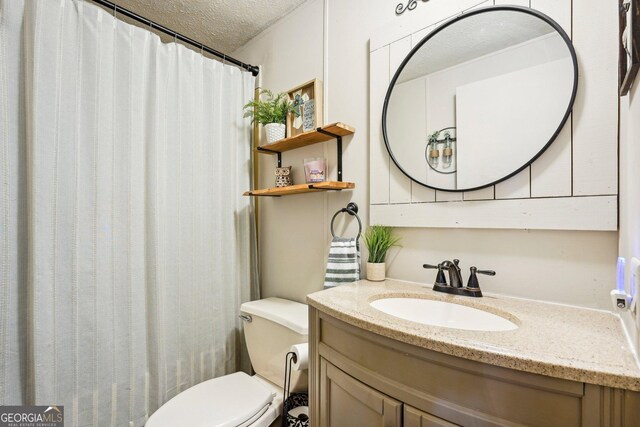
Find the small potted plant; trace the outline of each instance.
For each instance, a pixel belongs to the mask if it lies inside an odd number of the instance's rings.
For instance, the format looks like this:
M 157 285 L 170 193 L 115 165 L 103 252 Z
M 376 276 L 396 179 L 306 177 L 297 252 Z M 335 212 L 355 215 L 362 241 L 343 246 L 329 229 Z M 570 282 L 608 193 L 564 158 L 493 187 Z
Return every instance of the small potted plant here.
M 364 238 L 369 254 L 366 268 L 367 280 L 374 281 L 383 281 L 386 277 L 386 265 L 385 263 L 387 252 L 392 246 L 399 246 L 400 237 L 394 236 L 391 227 L 379 225 L 373 225 L 368 228 L 365 233 Z
M 261 90 L 259 98 L 248 103 L 243 107 L 245 111 L 244 117 L 252 117 L 252 121 L 256 121 L 265 127 L 267 139 L 267 143 L 273 143 L 285 137 L 285 125 L 287 114 L 294 112 L 294 108 L 292 103 L 286 94 L 281 93 L 274 96 L 271 90 Z M 264 100 L 260 99 L 263 95 L 267 95 Z

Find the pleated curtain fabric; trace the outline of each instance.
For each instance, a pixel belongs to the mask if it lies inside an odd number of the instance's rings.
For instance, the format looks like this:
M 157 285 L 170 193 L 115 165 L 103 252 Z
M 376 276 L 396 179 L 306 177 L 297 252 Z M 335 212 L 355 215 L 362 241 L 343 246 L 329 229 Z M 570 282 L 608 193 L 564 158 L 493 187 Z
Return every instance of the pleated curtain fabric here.
M 177 44 L 165 44 L 147 30 L 124 23 L 91 3 L 73 0 L 0 0 L 0 299 L 0 405 L 32 404 L 65 406 L 66 426 L 141 426 L 153 411 L 181 391 L 207 379 L 240 369 L 241 325 L 236 314 L 255 288 L 255 245 L 252 239 L 252 206 L 241 193 L 250 187 L 251 153 L 250 123 L 242 116 L 242 106 L 253 97 L 255 77 Z

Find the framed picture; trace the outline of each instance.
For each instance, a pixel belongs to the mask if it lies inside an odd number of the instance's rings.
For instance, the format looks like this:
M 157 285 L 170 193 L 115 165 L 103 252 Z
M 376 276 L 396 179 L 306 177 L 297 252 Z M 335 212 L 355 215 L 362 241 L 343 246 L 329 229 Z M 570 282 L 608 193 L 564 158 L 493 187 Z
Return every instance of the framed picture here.
M 640 66 L 640 4 L 640 0 L 619 0 L 620 10 L 620 65 L 619 69 L 620 77 L 620 96 L 626 96 L 633 84 L 636 75 Z
M 323 125 L 323 111 L 322 88 L 322 81 L 315 79 L 289 90 L 287 93 L 294 106 L 294 113 L 289 114 L 287 118 L 287 136 L 290 137 L 313 130 Z

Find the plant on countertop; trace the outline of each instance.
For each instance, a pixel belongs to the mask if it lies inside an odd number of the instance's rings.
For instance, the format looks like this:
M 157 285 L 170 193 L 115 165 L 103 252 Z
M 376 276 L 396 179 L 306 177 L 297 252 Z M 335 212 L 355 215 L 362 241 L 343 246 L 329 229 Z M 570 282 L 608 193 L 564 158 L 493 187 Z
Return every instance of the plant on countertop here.
M 260 97 L 256 100 L 251 101 L 242 108 L 245 110 L 244 117 L 252 117 L 252 121 L 256 121 L 262 125 L 266 125 L 272 123 L 284 124 L 288 114 L 294 112 L 293 103 L 289 100 L 287 95 L 283 93 L 277 94 L 275 97 L 271 90 L 264 89 L 260 93 Z M 267 95 L 265 100 L 260 99 L 263 95 Z
M 368 260 L 369 263 L 384 263 L 386 258 L 387 252 L 392 246 L 399 246 L 400 237 L 393 235 L 393 230 L 390 226 L 374 225 L 368 228 L 365 233 L 364 238 L 369 253 Z

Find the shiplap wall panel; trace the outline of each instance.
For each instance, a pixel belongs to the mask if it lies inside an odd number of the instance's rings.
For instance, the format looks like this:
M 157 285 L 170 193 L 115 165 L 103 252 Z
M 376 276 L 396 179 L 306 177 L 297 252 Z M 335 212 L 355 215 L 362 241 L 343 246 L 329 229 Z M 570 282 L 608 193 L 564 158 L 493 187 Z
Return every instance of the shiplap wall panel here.
M 472 192 L 452 192 L 436 191 L 436 201 L 441 202 L 451 202 L 469 200 L 483 200 L 496 198 L 497 191 L 492 187 Z M 513 180 L 502 193 L 505 194 L 509 193 L 515 195 L 528 194 L 530 186 L 528 178 L 530 174 L 526 174 L 527 180 L 521 178 L 525 177 L 524 173 L 520 179 Z M 496 4 L 500 4 L 499 0 L 493 1 L 489 0 L 470 7 L 468 10 L 472 10 L 489 6 Z M 505 2 L 501 4 L 514 4 Z
M 412 203 L 416 203 L 435 202 L 436 198 L 435 190 L 421 185 L 417 183 L 412 181 L 411 186 L 411 199 Z
M 390 78 L 389 73 L 389 46 L 385 46 L 370 53 L 370 115 L 371 119 L 370 128 L 370 177 L 369 184 L 371 204 L 384 204 L 389 203 L 389 165 L 390 159 L 383 138 L 381 124 L 381 119 L 383 104 Z
M 419 184 L 411 180 L 411 203 L 436 202 L 436 195 L 435 190 L 432 189 Z M 420 41 L 434 29 L 437 27 L 433 25 L 416 32 L 411 35 L 412 48 L 416 46 Z M 426 144 L 426 137 L 425 142 Z
M 531 177 L 531 197 L 549 197 L 572 196 L 572 143 L 571 134 L 572 132 L 571 119 L 569 119 L 555 141 L 551 145 L 530 167 Z
M 612 231 L 617 230 L 617 196 L 592 196 L 584 197 L 549 198 L 436 203 L 377 205 L 370 207 L 370 222 L 376 224 L 391 224 L 398 227 L 414 227 L 418 224 L 438 228 L 487 228 L 489 215 L 494 219 L 490 228 L 509 229 L 587 230 Z
M 389 163 L 390 170 L 389 197 L 390 203 L 410 203 L 412 196 L 411 180 L 399 170 L 393 161 Z M 412 46 L 412 39 L 410 35 L 390 44 L 389 49 L 389 77 L 392 78 L 404 59 L 411 50 Z
M 572 35 L 572 29 L 571 25 L 572 21 L 572 0 L 530 0 L 530 7 L 543 13 L 555 20 L 559 25 L 563 27 L 564 31 L 570 36 Z M 577 0 L 581 2 L 585 0 Z
M 504 181 L 495 185 L 495 199 L 511 199 L 530 198 L 530 168 L 525 168 L 525 169 L 507 180 Z
M 558 137 L 552 144 L 531 166 L 531 197 L 555 197 L 572 195 L 572 117 L 570 116 Z M 570 37 L 572 36 L 571 19 L 572 0 L 531 0 L 531 7 L 540 11 L 556 21 Z
M 463 193 L 463 200 L 467 201 L 478 200 L 490 200 L 495 198 L 495 186 L 491 186 L 486 188 L 478 190 Z
M 435 0 L 423 5 L 430 9 L 427 17 L 400 25 L 390 24 L 371 38 L 371 111 L 370 121 L 372 141 L 371 170 L 371 213 L 371 222 L 395 226 L 424 227 L 514 228 L 585 230 L 615 230 L 617 226 L 617 198 L 608 196 L 617 194 L 617 43 L 615 35 L 602 29 L 617 25 L 615 6 L 600 4 L 598 0 L 582 0 L 579 5 L 571 0 L 486 0 L 481 2 L 470 0 Z M 574 40 L 580 63 L 581 84 L 573 114 L 554 143 L 537 161 L 517 175 L 493 187 L 471 192 L 459 193 L 436 191 L 411 182 L 407 188 L 404 176 L 389 159 L 380 132 L 381 108 L 389 81 L 402 59 L 391 51 L 400 52 L 410 38 L 412 47 L 438 25 L 465 11 L 494 4 L 514 4 L 533 7 L 557 21 Z M 611 150 L 601 159 L 602 140 L 611 140 Z M 575 195 L 597 197 L 570 197 Z M 394 176 L 394 168 L 400 175 Z
M 439 24 L 446 20 L 450 19 L 454 16 L 474 7 L 492 5 L 494 0 L 452 0 L 434 1 L 432 0 L 426 3 L 421 3 L 419 9 L 413 10 L 409 15 L 405 14 L 403 21 L 393 21 L 373 34 L 370 40 L 370 52 L 376 50 L 393 42 L 432 25 Z
M 459 192 L 436 191 L 436 202 L 449 202 L 462 201 L 463 199 L 463 193 Z
M 598 195 L 617 194 L 618 134 L 618 33 L 612 30 L 618 27 L 617 1 L 590 0 L 573 1 L 573 39 L 579 62 L 579 88 L 573 112 L 573 195 Z
M 514 5 L 526 7 L 529 7 L 529 0 L 495 0 L 494 3 L 496 5 Z
M 495 0 L 495 5 L 497 6 L 503 4 L 511 4 L 517 6 L 529 7 L 529 0 Z
M 531 178 L 530 166 L 511 178 L 496 185 L 495 195 L 497 200 L 498 199 L 527 198 L 531 196 L 530 191 L 531 187 L 530 176 Z
M 446 197 L 443 193 L 445 192 L 437 192 L 440 197 L 436 200 L 443 201 L 454 201 L 477 200 L 486 200 L 495 199 L 495 187 L 493 186 L 487 188 L 470 192 L 457 193 L 453 196 Z M 511 4 L 506 2 L 502 3 L 498 0 L 489 0 L 489 1 L 478 4 L 468 9 L 471 10 L 489 6 L 499 4 Z M 528 0 L 521 0 L 528 2 Z

